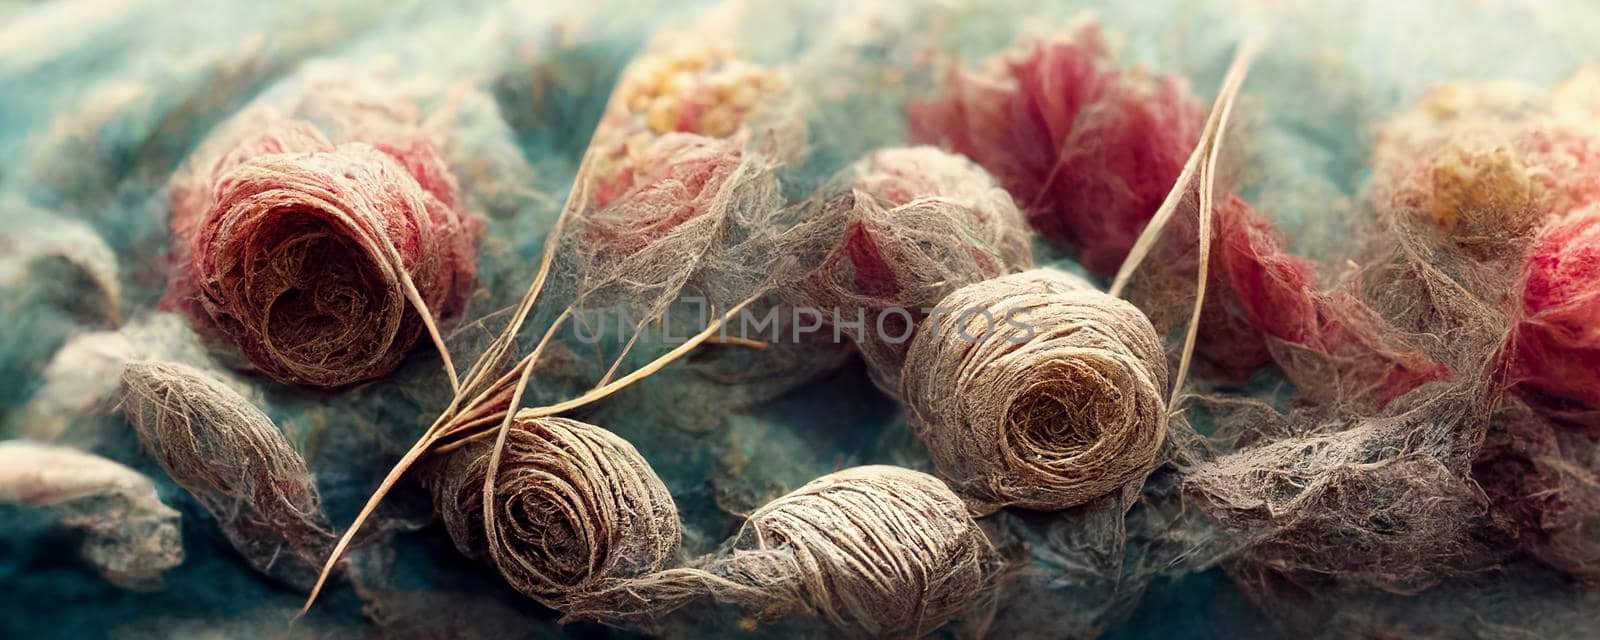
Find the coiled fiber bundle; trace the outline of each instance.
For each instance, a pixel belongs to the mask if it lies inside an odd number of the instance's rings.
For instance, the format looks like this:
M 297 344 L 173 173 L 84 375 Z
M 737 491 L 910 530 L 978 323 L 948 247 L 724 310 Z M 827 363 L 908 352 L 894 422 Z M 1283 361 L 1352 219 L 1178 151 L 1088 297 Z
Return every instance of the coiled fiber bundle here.
M 396 368 L 424 329 L 423 312 L 443 319 L 460 311 L 472 286 L 479 221 L 462 210 L 453 176 L 421 134 L 381 133 L 385 127 L 345 127 L 374 142 L 332 143 L 315 124 L 281 119 L 246 137 L 208 165 L 199 165 L 174 183 L 171 225 L 173 273 L 163 306 L 183 310 L 200 327 L 217 330 L 232 340 L 258 369 L 279 382 L 333 388 L 379 377 Z
M 832 320 L 836 310 L 840 322 L 861 322 L 858 330 L 849 331 L 866 359 L 873 381 L 890 394 L 898 393 L 900 372 L 915 326 L 939 300 L 961 286 L 1032 267 L 1029 233 L 1009 195 L 980 167 L 961 157 L 926 146 L 880 150 L 856 163 L 834 181 L 844 193 L 824 199 L 817 220 L 831 228 L 844 230 L 816 271 L 798 286 L 798 299 Z
M 665 569 L 678 560 L 682 534 L 675 505 L 661 480 L 632 445 L 602 428 L 559 417 L 516 421 L 508 432 L 492 497 L 494 528 L 484 529 L 485 479 L 490 470 L 492 440 L 453 452 L 431 481 L 435 505 L 458 549 L 468 556 L 492 562 L 511 587 L 549 607 L 570 614 L 594 609 L 588 602 L 605 592 L 623 588 L 638 576 Z
M 939 471 L 979 514 L 1010 506 L 1053 511 L 1079 505 L 1143 479 L 1152 466 L 1166 432 L 1165 397 L 1168 374 L 1162 343 L 1144 314 L 1125 301 L 1104 294 L 1077 277 L 1052 269 L 1036 269 L 963 287 L 940 302 L 947 315 L 924 320 L 908 352 L 902 386 L 910 427 L 926 444 Z
M 696 600 L 710 598 L 767 622 L 794 615 L 816 615 L 847 636 L 920 638 L 960 619 L 974 635 L 980 634 L 994 612 L 996 580 L 1002 568 L 998 552 L 965 509 L 961 501 L 939 478 L 893 466 L 862 466 L 823 476 L 753 512 L 726 552 L 699 561 L 694 568 L 675 569 L 640 580 L 618 596 L 623 609 L 644 623 Z
M 1106 277 L 1114 273 L 1175 182 L 1199 137 L 1204 111 L 1182 78 L 1123 72 L 1111 57 L 1097 22 L 1081 19 L 1062 37 L 1032 44 L 991 59 L 981 72 L 952 70 L 941 97 L 911 104 L 907 112 L 913 141 L 943 145 L 971 158 L 990 171 L 1017 200 L 1030 224 L 1048 239 L 1079 251 L 1079 260 L 1089 271 Z
M 233 390 L 199 370 L 186 365 L 137 360 L 126 365 L 122 378 L 126 391 L 122 405 L 143 447 L 175 481 L 216 518 L 221 531 L 254 568 L 295 587 L 309 589 L 334 541 L 334 534 L 321 506 L 321 498 L 305 461 L 268 417 Z

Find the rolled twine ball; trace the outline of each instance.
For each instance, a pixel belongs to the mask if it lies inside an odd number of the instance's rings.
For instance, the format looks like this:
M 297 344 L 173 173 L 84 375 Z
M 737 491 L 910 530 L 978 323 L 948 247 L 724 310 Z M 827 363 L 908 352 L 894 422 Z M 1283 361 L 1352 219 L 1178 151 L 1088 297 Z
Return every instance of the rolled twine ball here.
M 941 96 L 909 105 L 910 138 L 919 143 L 939 144 L 971 158 L 992 173 L 1015 198 L 1032 226 L 1052 242 L 1080 251 L 1079 260 L 1091 273 L 1112 276 L 1172 187 L 1199 137 L 1204 111 L 1182 78 L 1121 70 L 1110 55 L 1097 22 L 1080 19 L 1068 34 L 1048 41 L 1035 42 L 990 60 L 982 71 L 951 70 Z
M 210 165 L 180 177 L 173 187 L 173 273 L 163 306 L 184 311 L 199 326 L 231 338 L 255 367 L 276 381 L 319 387 L 335 387 L 380 377 L 395 369 L 420 336 L 425 324 L 412 298 L 420 299 L 438 320 L 459 313 L 472 287 L 479 220 L 461 210 L 454 179 L 426 139 L 396 135 L 374 143 L 356 142 L 334 145 L 312 124 L 291 120 L 278 122 L 244 139 Z
M 907 354 L 901 391 L 911 429 L 924 441 L 941 476 L 980 514 L 1009 506 L 1052 511 L 1075 506 L 1144 479 L 1165 436 L 1167 368 L 1162 342 L 1143 313 L 1125 301 L 1104 294 L 1077 277 L 1052 269 L 1037 269 L 965 286 L 938 303 L 947 313 L 924 320 Z
M 675 505 L 663 482 L 631 444 L 601 428 L 562 417 L 515 421 L 508 434 L 496 478 L 494 498 L 495 530 L 484 531 L 484 485 L 494 441 L 482 442 L 451 453 L 431 481 L 435 506 L 457 548 L 470 557 L 492 562 L 511 587 L 549 607 L 570 614 L 604 591 L 622 588 L 634 577 L 661 570 L 678 559 L 682 533 Z
M 1592 206 L 1546 226 L 1538 235 L 1523 267 L 1520 315 L 1506 349 L 1512 380 L 1530 400 L 1548 399 L 1584 414 L 1600 408 L 1600 322 L 1600 206 Z
M 762 507 L 751 515 L 734 542 L 735 554 L 722 562 L 724 574 L 751 585 L 764 585 L 790 602 L 816 612 L 843 631 L 878 636 L 921 637 L 962 616 L 985 624 L 994 604 L 994 588 L 999 559 L 995 548 L 944 482 L 927 474 L 892 466 L 862 466 L 823 476 Z
M 841 322 L 862 322 L 859 330 L 848 331 L 862 351 L 874 381 L 889 394 L 898 393 L 900 371 L 914 326 L 939 300 L 960 286 L 1032 267 L 1029 234 L 1011 197 L 980 167 L 961 157 L 927 146 L 881 150 L 854 164 L 835 181 L 844 192 L 824 201 L 818 218 L 845 230 L 816 271 L 798 286 L 798 301 L 817 310 L 830 322 L 836 309 Z
M 198 369 L 182 364 L 136 360 L 125 365 L 123 409 L 135 429 L 141 445 L 174 482 L 191 494 L 216 520 L 226 538 L 253 567 L 294 587 L 306 589 L 315 581 L 335 539 L 312 476 L 302 456 L 266 415 L 230 388 Z
M 1003 568 L 999 553 L 956 496 L 940 479 L 918 472 L 893 466 L 861 466 L 820 477 L 754 511 L 724 552 L 698 561 L 695 567 L 669 570 L 633 583 L 620 606 L 648 620 L 703 598 L 733 606 L 758 621 L 768 622 L 795 615 L 821 617 L 846 636 L 921 638 L 958 620 L 971 637 L 981 636 L 993 614 L 998 576 Z

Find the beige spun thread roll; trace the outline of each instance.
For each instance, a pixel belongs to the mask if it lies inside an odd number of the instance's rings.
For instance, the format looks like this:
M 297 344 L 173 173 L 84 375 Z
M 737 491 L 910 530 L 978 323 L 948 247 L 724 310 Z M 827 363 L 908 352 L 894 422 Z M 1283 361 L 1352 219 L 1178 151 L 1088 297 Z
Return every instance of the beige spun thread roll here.
M 844 637 L 920 638 L 958 622 L 957 636 L 981 636 L 995 610 L 997 580 L 1005 567 L 1000 555 L 957 496 L 938 477 L 899 467 L 874 465 L 851 468 L 823 476 L 755 511 L 722 552 L 695 561 L 691 567 L 670 570 L 636 580 L 593 603 L 606 609 L 573 613 L 575 618 L 620 621 L 650 629 L 663 616 L 690 603 L 708 601 L 736 607 L 748 624 L 777 622 L 788 616 L 812 616 L 828 622 Z
M 901 386 L 911 428 L 927 446 L 939 472 L 979 515 L 1009 506 L 1056 511 L 1081 504 L 1145 477 L 1165 436 L 1167 368 L 1161 342 L 1146 316 L 1131 304 L 1098 291 L 1082 279 L 1054 269 L 1036 269 L 962 287 L 938 305 L 949 312 L 923 320 L 909 350 Z
M 772 572 L 788 576 L 797 598 L 842 630 L 858 630 L 874 636 L 921 637 L 964 615 L 986 624 L 995 595 L 993 588 L 999 561 L 994 547 L 944 482 L 924 473 L 898 467 L 876 465 L 851 468 L 824 476 L 764 506 L 751 516 L 738 538 L 758 550 L 734 555 L 728 562 L 734 567 L 758 568 L 776 561 L 791 568 Z M 745 569 L 748 576 L 767 573 Z
M 457 547 L 468 556 L 492 562 L 511 587 L 551 608 L 566 613 L 597 593 L 624 585 L 631 578 L 665 569 L 679 559 L 682 531 L 675 504 L 660 478 L 631 444 L 602 428 L 569 419 L 554 417 L 515 421 L 507 436 L 495 484 L 496 533 L 485 535 L 482 494 L 494 441 L 483 442 L 452 453 L 433 480 L 434 503 Z

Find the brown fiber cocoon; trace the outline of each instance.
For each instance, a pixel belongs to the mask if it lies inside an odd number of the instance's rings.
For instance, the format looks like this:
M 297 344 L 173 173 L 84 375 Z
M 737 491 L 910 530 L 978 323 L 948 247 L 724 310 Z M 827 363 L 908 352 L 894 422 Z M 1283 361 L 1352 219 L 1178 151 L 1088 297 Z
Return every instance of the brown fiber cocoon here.
M 452 453 L 437 470 L 432 483 L 435 505 L 457 547 L 466 555 L 492 562 L 510 586 L 545 605 L 568 614 L 589 607 L 585 602 L 608 590 L 624 589 L 632 578 L 664 569 L 678 560 L 682 534 L 675 504 L 660 478 L 632 445 L 604 429 L 563 417 L 515 421 L 508 433 L 495 484 L 495 529 L 485 533 L 484 485 L 494 441 L 486 441 Z
M 61 525 L 83 532 L 82 555 L 112 584 L 135 590 L 156 589 L 162 585 L 162 573 L 182 563 L 184 556 L 179 526 L 180 514 L 162 502 L 151 479 L 119 463 L 71 448 L 21 441 L 0 442 L 0 503 L 50 508 L 59 514 Z
M 302 590 L 311 585 L 335 538 L 321 506 L 321 499 L 305 461 L 266 415 L 236 392 L 200 370 L 185 365 L 151 361 L 135 361 L 124 367 L 124 411 L 136 430 L 141 445 L 171 477 L 215 517 L 224 535 L 255 569 Z
M 925 442 L 941 475 L 981 514 L 1008 506 L 1054 511 L 1078 505 L 1144 479 L 1164 438 L 1168 370 L 1161 342 L 1145 315 L 1129 303 L 1104 294 L 1077 277 L 1051 269 L 1036 269 L 963 287 L 939 303 L 945 314 L 923 321 L 908 353 L 901 389 L 912 430 Z
M 796 615 L 821 617 L 847 637 L 921 638 L 958 620 L 965 634 L 980 635 L 992 617 L 1002 562 L 997 550 L 944 482 L 926 474 L 898 467 L 873 465 L 851 468 L 819 478 L 753 512 L 725 552 L 695 562 L 696 567 L 670 570 L 636 581 L 626 592 L 611 594 L 612 611 L 625 611 L 634 623 L 644 622 L 700 599 L 729 605 L 765 623 Z

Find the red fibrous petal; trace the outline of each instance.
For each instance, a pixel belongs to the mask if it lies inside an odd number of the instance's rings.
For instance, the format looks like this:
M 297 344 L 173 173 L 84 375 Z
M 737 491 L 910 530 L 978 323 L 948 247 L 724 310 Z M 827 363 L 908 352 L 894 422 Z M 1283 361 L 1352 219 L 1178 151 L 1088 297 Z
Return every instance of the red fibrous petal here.
M 1112 275 L 1172 187 L 1197 140 L 1203 111 L 1181 79 L 1121 71 L 1110 57 L 1096 24 L 1083 22 L 1069 36 L 1032 45 L 978 73 L 956 71 L 948 78 L 944 96 L 908 107 L 911 136 L 917 142 L 941 144 L 978 162 L 1012 193 L 1033 227 L 1051 240 L 1080 251 L 1079 261 L 1092 273 Z
M 1231 196 L 1217 211 L 1216 269 L 1221 273 L 1229 300 L 1261 335 L 1318 355 L 1334 366 L 1333 374 L 1366 387 L 1365 400 L 1378 407 L 1427 382 L 1451 379 L 1450 370 L 1410 345 L 1363 302 L 1351 295 L 1319 293 L 1312 262 L 1285 252 L 1278 231 L 1237 196 Z M 1286 365 L 1292 378 L 1299 372 Z
M 1524 267 L 1521 318 L 1513 332 L 1511 353 L 1513 374 L 1522 387 L 1580 403 L 1591 409 L 1600 407 L 1600 211 L 1600 210 L 1592 206 L 1546 227 L 1539 236 Z

